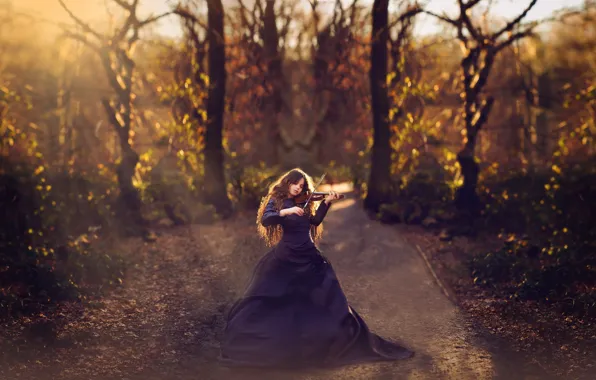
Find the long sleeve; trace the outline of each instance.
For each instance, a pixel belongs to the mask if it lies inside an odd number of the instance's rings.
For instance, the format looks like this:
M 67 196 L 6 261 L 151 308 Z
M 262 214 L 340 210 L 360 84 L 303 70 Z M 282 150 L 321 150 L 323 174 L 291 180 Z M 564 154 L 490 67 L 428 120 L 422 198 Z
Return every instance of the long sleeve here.
M 310 222 L 313 225 L 317 226 L 321 224 L 327 213 L 329 209 L 330 205 L 324 201 L 322 202 L 321 202 L 315 213 L 315 215 L 311 217 Z
M 276 208 L 273 200 L 270 200 L 266 206 L 263 215 L 261 219 L 261 224 L 265 227 L 273 226 L 282 222 L 283 218 L 279 212 Z

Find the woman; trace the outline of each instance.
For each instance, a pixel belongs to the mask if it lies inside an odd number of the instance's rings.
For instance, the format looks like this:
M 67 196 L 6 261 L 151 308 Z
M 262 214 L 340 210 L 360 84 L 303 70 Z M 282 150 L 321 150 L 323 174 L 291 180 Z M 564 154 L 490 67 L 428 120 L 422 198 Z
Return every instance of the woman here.
M 322 222 L 332 203 L 340 198 L 336 192 L 330 192 L 315 211 L 311 201 L 304 210 L 302 205 L 297 205 L 295 198 L 313 190 L 312 179 L 298 168 L 288 172 L 273 184 L 258 210 L 257 221 L 259 233 L 272 248 L 258 263 L 243 297 L 235 303 L 230 311 L 221 348 L 221 360 L 228 365 L 271 367 L 316 367 L 341 365 L 370 361 L 406 359 L 412 356 L 413 352 L 383 339 L 369 331 L 365 322 L 349 305 L 332 267 L 326 258 L 320 253 L 315 244 L 321 236 Z

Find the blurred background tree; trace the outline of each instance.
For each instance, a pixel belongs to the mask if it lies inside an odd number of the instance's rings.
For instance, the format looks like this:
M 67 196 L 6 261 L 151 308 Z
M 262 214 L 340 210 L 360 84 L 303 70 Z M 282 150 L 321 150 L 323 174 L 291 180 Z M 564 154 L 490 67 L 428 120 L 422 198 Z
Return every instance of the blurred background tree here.
M 417 223 L 437 227 L 444 238 L 488 232 L 516 236 L 498 253 L 483 254 L 471 267 L 480 284 L 504 281 L 507 266 L 517 260 L 525 264 L 508 291 L 521 296 L 564 300 L 582 298 L 583 310 L 594 310 L 594 226 L 591 200 L 594 196 L 595 70 L 596 2 L 576 1 L 568 7 L 543 13 L 535 0 L 513 5 L 503 1 L 402 2 L 375 1 L 203 0 L 161 3 L 139 0 L 92 1 L 85 10 L 78 2 L 60 1 L 50 4 L 28 0 L 0 2 L 0 51 L 0 106 L 2 209 L 8 213 L 2 225 L 1 271 L 12 274 L 0 283 L 3 310 L 18 310 L 17 302 L 27 297 L 32 305 L 54 302 L 42 290 L 50 286 L 55 296 L 78 295 L 77 284 L 84 275 L 117 283 L 120 269 L 113 256 L 94 253 L 76 256 L 73 252 L 96 250 L 89 240 L 98 235 L 140 234 L 150 240 L 148 230 L 164 224 L 207 223 L 257 207 L 273 176 L 298 165 L 317 177 L 326 171 L 328 180 L 350 182 L 368 210 L 385 222 Z M 36 284 L 38 271 L 51 284 L 67 284 L 60 287 Z M 565 264 L 564 279 L 554 274 Z

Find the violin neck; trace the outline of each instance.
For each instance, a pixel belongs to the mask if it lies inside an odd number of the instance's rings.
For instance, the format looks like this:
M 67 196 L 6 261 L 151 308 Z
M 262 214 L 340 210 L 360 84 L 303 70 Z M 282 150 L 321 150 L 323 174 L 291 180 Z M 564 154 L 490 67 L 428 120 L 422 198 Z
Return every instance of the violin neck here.
M 317 196 L 326 196 L 330 194 L 329 192 L 315 192 L 317 191 L 313 192 L 313 196 L 319 195 Z M 344 194 L 338 194 L 339 198 L 339 199 L 343 199 L 345 197 Z

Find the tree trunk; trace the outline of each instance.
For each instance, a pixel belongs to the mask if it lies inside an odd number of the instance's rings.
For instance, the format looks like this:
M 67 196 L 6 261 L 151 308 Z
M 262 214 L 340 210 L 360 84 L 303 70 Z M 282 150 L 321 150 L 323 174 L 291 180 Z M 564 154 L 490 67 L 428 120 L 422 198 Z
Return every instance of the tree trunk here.
M 132 221 L 137 226 L 145 226 L 146 222 L 142 216 L 141 210 L 142 204 L 139 193 L 133 184 L 132 179 L 135 173 L 136 166 L 139 161 L 139 156 L 129 143 L 130 133 L 130 128 L 131 114 L 130 102 L 128 102 L 128 107 L 123 107 L 125 111 L 120 114 L 122 122 L 119 121 L 115 107 L 111 105 L 109 100 L 104 98 L 102 102 L 109 119 L 117 134 L 121 152 L 121 161 L 117 166 L 116 170 L 120 193 L 120 199 L 123 211 L 126 210 L 128 220 Z M 125 101 L 128 92 L 118 92 L 119 97 L 118 105 Z M 125 116 L 127 112 L 129 116 Z
M 121 193 L 120 198 L 122 205 L 118 211 L 126 211 L 134 224 L 142 226 L 142 233 L 147 234 L 146 222 L 142 216 L 140 196 L 133 184 L 133 178 L 139 157 L 129 142 L 132 123 L 132 86 L 134 78 L 135 63 L 132 58 L 134 46 L 139 39 L 140 29 L 171 13 L 169 12 L 140 21 L 137 16 L 138 0 L 131 2 L 115 1 L 128 15 L 121 26 L 117 27 L 114 35 L 107 36 L 95 30 L 72 13 L 62 0 L 57 1 L 76 24 L 82 29 L 82 33 L 70 31 L 66 33 L 69 37 L 82 43 L 97 53 L 104 68 L 109 84 L 116 93 L 116 98 L 113 103 L 108 98 L 101 99 L 110 123 L 116 131 L 120 145 L 122 159 L 116 170 Z
M 477 136 L 488 117 L 494 103 L 494 97 L 488 96 L 484 101 L 480 99 L 480 93 L 486 83 L 494 61 L 496 50 L 492 48 L 486 49 L 475 48 L 471 50 L 462 61 L 461 66 L 463 76 L 464 92 L 464 106 L 465 128 L 466 133 L 464 146 L 458 154 L 457 158 L 463 178 L 463 185 L 456 191 L 455 204 L 461 210 L 476 214 L 480 211 L 480 199 L 477 193 L 478 178 L 480 169 L 475 153 Z
M 208 0 L 208 43 L 209 47 L 208 60 L 209 86 L 207 106 L 207 124 L 205 138 L 205 200 L 215 207 L 217 213 L 223 217 L 230 217 L 232 210 L 232 206 L 226 190 L 226 182 L 224 174 L 224 154 L 222 142 L 226 79 L 225 60 L 226 62 L 224 35 L 224 12 L 221 0 Z
M 282 144 L 279 128 L 279 117 L 283 106 L 281 94 L 281 90 L 283 85 L 283 75 L 282 60 L 278 49 L 279 39 L 279 35 L 276 24 L 275 5 L 275 0 L 267 0 L 263 21 L 263 26 L 262 35 L 265 58 L 267 62 L 267 80 L 271 87 L 271 94 L 264 99 L 263 109 L 266 116 L 265 124 L 266 128 L 266 140 L 271 139 L 276 142 L 272 148 L 266 149 L 269 153 L 265 155 L 265 162 L 274 165 L 279 163 L 278 150 L 276 147 Z
M 480 209 L 480 199 L 477 193 L 477 187 L 480 168 L 475 155 L 475 151 L 477 132 L 471 125 L 467 124 L 467 140 L 464 146 L 458 154 L 457 157 L 463 179 L 463 183 L 461 187 L 457 189 L 455 197 L 455 204 L 458 209 L 462 211 L 466 211 L 476 215 Z
M 136 166 L 139 161 L 139 156 L 129 142 L 132 125 L 132 88 L 135 66 L 134 62 L 125 51 L 114 51 L 109 47 L 103 47 L 98 51 L 109 82 L 116 93 L 116 98 L 113 103 L 107 98 L 102 99 L 102 103 L 110 122 L 116 132 L 121 150 L 121 161 L 116 170 L 120 191 L 120 199 L 123 211 L 126 210 L 126 217 L 138 227 L 146 227 L 147 222 L 143 218 L 141 210 L 142 204 L 139 193 L 133 184 L 132 179 L 135 173 Z
M 388 57 L 387 43 L 388 39 L 388 6 L 389 0 L 375 0 L 373 6 L 372 24 L 371 63 L 369 74 L 372 100 L 373 126 L 373 143 L 371 155 L 371 169 L 368 184 L 368 192 L 364 204 L 365 208 L 371 211 L 377 212 L 381 204 L 390 202 L 392 188 L 390 174 L 391 156 L 389 119 L 389 102 L 386 84 Z
M 137 226 L 144 226 L 145 222 L 141 214 L 142 203 L 137 189 L 134 187 L 132 179 L 135 173 L 136 166 L 139 161 L 139 156 L 130 146 L 128 142 L 124 143 L 121 141 L 122 162 L 117 166 L 117 175 L 120 191 L 120 196 L 123 203 L 128 209 L 129 213 L 129 217 Z

